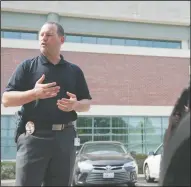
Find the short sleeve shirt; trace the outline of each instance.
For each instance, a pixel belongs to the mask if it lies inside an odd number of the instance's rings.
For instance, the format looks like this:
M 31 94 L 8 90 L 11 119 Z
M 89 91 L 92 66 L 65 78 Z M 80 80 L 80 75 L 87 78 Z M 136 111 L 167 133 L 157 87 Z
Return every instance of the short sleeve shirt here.
M 29 120 L 36 122 L 43 123 L 67 123 L 73 121 L 77 119 L 77 114 L 75 111 L 67 112 L 62 111 L 58 108 L 57 104 L 57 100 L 64 98 L 69 98 L 66 93 L 67 91 L 76 95 L 78 100 L 87 99 L 92 99 L 91 95 L 90 95 L 86 80 L 83 72 L 80 67 L 76 65 L 65 60 L 61 54 L 61 59 L 59 63 L 55 65 L 49 62 L 47 58 L 41 54 L 34 58 L 23 61 L 22 63 L 18 65 L 15 71 L 12 75 L 5 90 L 6 91 L 25 91 L 33 89 L 37 80 L 44 74 L 46 79 L 42 83 L 47 83 L 56 82 L 59 87 L 60 85 L 60 91 L 56 97 L 45 99 L 36 100 L 26 104 L 22 106 L 22 111 L 24 119 Z

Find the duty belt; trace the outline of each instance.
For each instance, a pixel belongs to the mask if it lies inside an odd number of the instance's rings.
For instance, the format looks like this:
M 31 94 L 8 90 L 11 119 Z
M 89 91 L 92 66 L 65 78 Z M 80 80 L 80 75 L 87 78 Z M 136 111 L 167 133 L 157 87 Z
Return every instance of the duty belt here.
M 28 121 L 25 126 L 26 132 L 30 134 L 33 134 L 35 130 L 49 130 L 56 131 L 60 131 L 66 128 L 74 126 L 73 122 L 70 122 L 66 124 L 51 124 L 53 125 L 46 124 L 48 125 L 41 124 L 35 125 L 35 123 L 31 121 Z

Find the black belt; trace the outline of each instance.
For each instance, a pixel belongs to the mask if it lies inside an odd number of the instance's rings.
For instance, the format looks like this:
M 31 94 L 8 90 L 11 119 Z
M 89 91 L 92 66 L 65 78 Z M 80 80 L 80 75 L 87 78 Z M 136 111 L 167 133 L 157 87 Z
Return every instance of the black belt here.
M 44 130 L 47 131 L 61 131 L 65 129 L 65 128 L 74 127 L 74 123 L 72 122 L 71 122 L 64 124 L 51 124 L 37 123 L 31 121 L 27 122 L 27 123 L 25 127 L 27 133 L 28 132 L 29 134 L 33 134 L 34 131 Z

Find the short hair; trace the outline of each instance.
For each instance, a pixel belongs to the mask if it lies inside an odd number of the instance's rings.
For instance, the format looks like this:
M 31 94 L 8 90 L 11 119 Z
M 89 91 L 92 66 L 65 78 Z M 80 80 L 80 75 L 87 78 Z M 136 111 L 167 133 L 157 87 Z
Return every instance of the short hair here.
M 64 36 L 65 34 L 64 30 L 62 26 L 62 25 L 59 24 L 59 23 L 51 21 L 47 21 L 49 22 L 45 22 L 44 25 L 47 24 L 51 24 L 56 26 L 57 28 L 57 34 L 60 36 Z

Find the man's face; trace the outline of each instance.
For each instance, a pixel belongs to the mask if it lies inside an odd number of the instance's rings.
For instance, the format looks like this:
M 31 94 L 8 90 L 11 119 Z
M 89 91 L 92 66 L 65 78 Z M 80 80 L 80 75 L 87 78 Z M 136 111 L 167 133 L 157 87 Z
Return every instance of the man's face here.
M 42 53 L 49 54 L 53 55 L 59 52 L 60 50 L 61 45 L 64 43 L 64 38 L 63 36 L 59 36 L 57 32 L 57 26 L 52 24 L 44 24 L 41 29 L 39 34 L 40 50 Z

